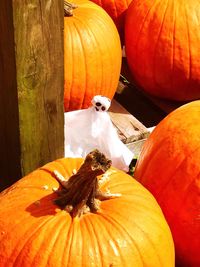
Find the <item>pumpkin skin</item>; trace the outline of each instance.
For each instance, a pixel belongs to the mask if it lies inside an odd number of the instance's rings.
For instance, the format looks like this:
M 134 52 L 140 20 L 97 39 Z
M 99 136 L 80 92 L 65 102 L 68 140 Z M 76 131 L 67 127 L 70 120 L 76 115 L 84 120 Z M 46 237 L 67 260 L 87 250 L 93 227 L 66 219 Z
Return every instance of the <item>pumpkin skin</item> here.
M 100 210 L 96 213 L 91 213 L 76 217 L 72 220 L 71 216 L 64 210 L 62 210 L 52 202 L 56 197 L 56 193 L 52 191 L 52 187 L 58 187 L 58 182 L 52 175 L 52 171 L 56 169 L 65 177 L 69 177 L 72 173 L 74 169 L 78 169 L 84 160 L 80 159 L 70 159 L 65 158 L 54 161 L 35 171 L 20 180 L 8 189 L 0 193 L 0 257 L 1 267 L 17 267 L 21 266 L 26 267 L 85 267 L 89 266 L 102 267 L 114 266 L 123 267 L 138 266 L 159 267 L 174 267 L 174 248 L 171 233 L 160 208 L 155 199 L 146 189 L 130 176 L 119 170 L 110 168 L 116 172 L 110 175 L 110 180 L 100 189 L 104 190 L 108 186 L 111 192 L 122 193 L 121 197 L 101 202 Z
M 133 76 L 136 82 L 143 90 L 149 94 L 165 99 L 180 101 L 196 100 L 200 98 L 200 51 L 199 47 L 200 41 L 200 12 L 200 2 L 196 0 L 187 1 L 177 0 L 160 0 L 156 1 L 146 0 L 134 0 L 128 7 L 125 25 L 125 43 L 127 60 Z
M 112 99 L 115 93 L 118 84 L 121 66 L 122 54 L 120 40 L 118 32 L 114 23 L 107 13 L 99 6 L 87 0 L 76 0 L 72 1 L 79 7 L 73 9 L 73 16 L 65 17 L 64 20 L 64 88 L 64 105 L 65 111 L 69 111 L 87 108 L 91 105 L 92 98 L 96 95 L 102 95 Z
M 113 20 L 117 28 L 121 38 L 121 42 L 123 43 L 124 37 L 124 27 L 126 11 L 128 7 L 132 0 L 113 0 L 115 1 L 109 0 L 90 0 L 93 2 L 97 4 L 103 8 L 110 16 Z
M 145 143 L 137 163 L 134 175 L 139 182 L 140 182 L 154 195 L 163 211 L 163 212 L 172 232 L 175 245 L 178 266 L 196 267 L 200 265 L 200 256 L 199 252 L 200 244 L 200 179 L 199 171 L 200 153 L 200 101 L 195 101 L 182 106 L 171 113 L 159 123 Z

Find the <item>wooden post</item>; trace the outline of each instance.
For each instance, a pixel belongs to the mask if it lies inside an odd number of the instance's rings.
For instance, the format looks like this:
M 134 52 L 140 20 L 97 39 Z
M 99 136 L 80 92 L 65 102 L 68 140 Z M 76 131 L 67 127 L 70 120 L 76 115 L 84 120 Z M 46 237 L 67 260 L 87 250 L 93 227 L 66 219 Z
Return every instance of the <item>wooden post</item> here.
M 1 150 L 0 157 L 0 189 L 4 188 L 23 176 L 46 163 L 64 155 L 64 114 L 63 103 L 64 73 L 63 50 L 63 1 L 59 0 L 0 0 L 0 86 L 1 90 L 0 95 L 0 146 Z

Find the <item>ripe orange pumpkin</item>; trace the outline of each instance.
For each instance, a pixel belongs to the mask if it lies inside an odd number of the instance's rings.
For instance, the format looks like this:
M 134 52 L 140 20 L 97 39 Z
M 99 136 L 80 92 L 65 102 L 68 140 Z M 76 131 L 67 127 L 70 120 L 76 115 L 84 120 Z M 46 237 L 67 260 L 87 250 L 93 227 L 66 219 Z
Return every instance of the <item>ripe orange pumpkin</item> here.
M 159 123 L 145 143 L 137 163 L 134 175 L 138 181 L 142 183 L 155 197 L 161 207 L 171 229 L 175 245 L 178 266 L 196 267 L 200 266 L 200 255 L 199 251 L 200 247 L 200 101 L 194 101 L 182 106 L 171 113 L 163 120 Z
M 78 198 L 91 184 L 87 184 L 91 176 L 87 172 L 93 173 L 94 169 L 86 166 L 82 159 L 64 158 L 47 164 L 43 167 L 31 173 L 0 194 L 0 259 L 1 267 L 56 267 L 85 267 L 93 266 L 98 267 L 119 266 L 128 267 L 133 266 L 174 267 L 174 247 L 171 233 L 160 208 L 153 196 L 141 185 L 129 175 L 112 167 L 102 176 L 98 176 L 99 182 L 104 175 L 105 183 L 100 185 L 100 189 L 105 193 L 107 186 L 112 193 L 121 193 L 121 196 L 112 199 L 101 201 L 99 210 L 74 217 L 70 213 L 56 205 L 57 197 L 57 192 L 53 192 L 53 188 L 58 187 L 58 183 L 53 174 L 54 169 L 58 171 L 69 180 L 74 181 L 74 187 L 70 188 Z M 84 175 L 85 183 L 75 188 L 78 182 L 82 180 Z M 74 170 L 81 169 L 69 179 Z M 99 170 L 95 162 L 93 166 Z M 66 187 L 65 193 L 70 189 Z M 82 177 L 80 174 L 82 167 Z M 90 201 L 86 203 L 93 204 Z
M 200 2 L 197 0 L 184 1 L 180 0 L 160 0 L 156 1 L 148 0 L 134 0 L 128 7 L 125 25 L 125 43 L 127 60 L 133 76 L 136 82 L 149 94 L 162 98 L 180 101 L 184 101 L 200 99 L 200 51 L 199 47 L 200 41 L 200 18 L 199 14 L 200 6 Z
M 128 7 L 132 0 L 92 0 L 91 1 L 99 5 L 100 6 L 110 15 L 114 22 L 116 26 L 121 37 L 121 41 L 123 42 L 124 38 L 124 26 L 126 11 Z
M 90 106 L 92 98 L 96 95 L 103 95 L 111 99 L 112 99 L 116 91 L 119 79 L 121 66 L 122 54 L 120 40 L 118 32 L 114 23 L 108 14 L 100 7 L 90 1 L 84 0 L 74 0 L 73 3 L 78 7 L 74 8 L 67 7 L 69 12 L 64 19 L 64 67 L 64 103 L 65 111 L 69 111 L 86 108 Z

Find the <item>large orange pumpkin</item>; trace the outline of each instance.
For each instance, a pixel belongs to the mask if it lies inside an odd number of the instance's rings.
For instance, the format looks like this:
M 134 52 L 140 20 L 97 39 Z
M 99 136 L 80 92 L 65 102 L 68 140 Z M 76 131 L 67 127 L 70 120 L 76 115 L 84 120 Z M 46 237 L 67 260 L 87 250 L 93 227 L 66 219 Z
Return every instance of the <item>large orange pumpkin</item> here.
M 97 158 L 92 160 L 92 167 L 88 165 L 94 152 L 90 153 L 83 164 L 83 159 L 65 158 L 50 163 L 28 175 L 0 194 L 0 267 L 85 267 L 89 266 L 102 267 L 128 267 L 132 266 L 137 267 L 141 266 L 152 267 L 174 267 L 174 248 L 171 233 L 160 208 L 153 196 L 141 185 L 130 176 L 119 170 L 112 168 L 106 172 L 104 167 L 101 153 L 97 151 Z M 55 170 L 67 178 L 67 182 L 61 196 L 58 198 L 58 193 L 53 191 L 54 187 L 58 188 L 58 183 L 53 174 Z M 95 208 L 93 196 L 100 196 L 99 190 L 96 192 L 96 183 L 97 179 L 95 175 L 100 173 L 105 173 L 98 176 L 100 188 L 108 198 L 112 195 L 111 199 L 103 200 L 99 203 L 99 209 Z M 85 209 L 85 214 L 80 212 L 84 204 L 96 209 L 95 213 Z M 65 208 L 60 208 L 61 199 L 66 198 Z M 73 207 L 77 214 L 71 213 Z M 88 197 L 86 202 L 82 196 Z M 106 192 L 107 187 L 111 193 Z M 117 197 L 117 192 L 122 195 Z M 76 174 L 75 170 L 80 168 Z
M 115 93 L 118 84 L 121 66 L 121 58 L 122 54 L 120 40 L 115 24 L 107 13 L 99 6 L 87 0 L 74 0 L 73 2 L 76 6 L 75 8 L 68 6 L 68 12 L 64 19 L 64 67 L 65 65 L 64 76 L 65 81 L 64 90 L 64 103 L 65 111 L 69 111 L 84 108 L 88 108 L 91 103 L 92 98 L 96 95 L 103 95 L 112 99 Z
M 146 92 L 157 97 L 180 101 L 200 99 L 200 12 L 200 4 L 199 0 L 160 0 L 156 1 L 148 0 L 134 0 L 128 7 L 125 26 L 125 44 L 128 63 L 135 80 Z
M 110 15 L 114 22 L 118 30 L 121 37 L 121 41 L 123 42 L 124 36 L 124 23 L 126 12 L 127 9 L 132 0 L 92 0 L 91 1 L 99 5 L 100 6 Z
M 175 244 L 177 260 L 181 267 L 200 267 L 200 174 L 200 101 L 194 101 L 177 109 L 171 113 L 163 120 L 158 124 L 146 142 L 143 148 L 136 166 L 135 175 L 136 179 L 144 185 L 154 195 L 161 207 L 168 222 L 171 229 Z

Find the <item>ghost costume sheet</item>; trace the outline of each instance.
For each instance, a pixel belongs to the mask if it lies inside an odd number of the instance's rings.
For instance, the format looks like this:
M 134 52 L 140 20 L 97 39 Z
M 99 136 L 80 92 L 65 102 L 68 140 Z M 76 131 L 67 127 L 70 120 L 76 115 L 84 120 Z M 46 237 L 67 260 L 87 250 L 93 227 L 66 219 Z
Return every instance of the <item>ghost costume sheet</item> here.
M 95 96 L 92 101 L 93 106 L 87 109 L 74 111 L 65 113 L 65 157 L 80 157 L 84 158 L 90 152 L 95 149 L 97 149 L 106 155 L 110 159 L 112 160 L 112 165 L 115 167 L 124 171 L 128 171 L 128 167 L 134 155 L 123 143 L 119 138 L 117 133 L 113 125 L 109 115 L 107 111 L 110 106 L 110 101 L 108 98 L 100 96 Z

